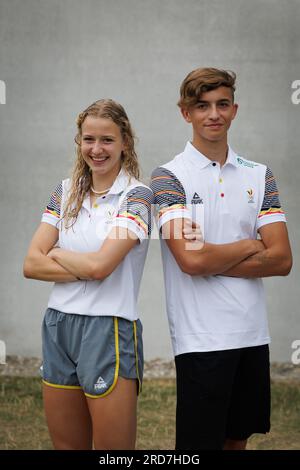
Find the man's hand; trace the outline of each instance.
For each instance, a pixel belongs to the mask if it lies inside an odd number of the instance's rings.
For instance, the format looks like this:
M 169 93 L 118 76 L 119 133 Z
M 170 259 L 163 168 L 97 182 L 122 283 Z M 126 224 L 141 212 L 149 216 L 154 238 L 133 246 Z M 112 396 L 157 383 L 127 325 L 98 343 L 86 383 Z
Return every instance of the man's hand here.
M 189 250 L 200 250 L 203 248 L 204 244 L 203 234 L 202 233 L 200 227 L 197 223 L 193 222 L 189 219 L 184 219 L 183 231 L 183 235 L 185 239 L 189 241 L 186 245 L 186 249 Z
M 257 251 L 256 254 L 257 254 L 264 251 L 266 248 L 266 247 L 263 242 L 262 240 L 253 240 L 254 245 Z M 251 256 L 253 256 L 252 254 Z
M 184 239 L 188 240 L 191 243 L 186 243 L 186 250 L 199 250 L 203 248 L 204 244 L 204 239 L 199 224 L 194 222 L 189 219 L 184 219 L 183 226 L 183 231 L 182 229 Z M 264 251 L 266 248 L 264 244 L 261 240 L 253 240 L 253 246 L 257 253 Z

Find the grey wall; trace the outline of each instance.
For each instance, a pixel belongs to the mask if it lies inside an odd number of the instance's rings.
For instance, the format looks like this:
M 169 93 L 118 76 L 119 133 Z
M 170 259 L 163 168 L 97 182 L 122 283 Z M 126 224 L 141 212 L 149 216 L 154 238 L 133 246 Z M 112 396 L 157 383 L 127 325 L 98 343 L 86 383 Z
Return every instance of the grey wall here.
M 246 158 L 267 163 L 276 175 L 283 205 L 287 213 L 295 263 L 294 270 L 288 278 L 278 278 L 266 281 L 272 338 L 272 360 L 290 360 L 291 342 L 300 337 L 297 291 L 299 268 L 299 230 L 298 215 L 300 176 L 299 144 L 300 106 L 291 103 L 291 83 L 300 78 L 300 2 L 296 0 L 106 0 L 0 0 L 0 79 L 6 83 L 6 104 L 0 104 L 1 179 L 0 184 L 1 224 L 1 267 L 0 340 L 5 340 L 8 354 L 40 355 L 40 326 L 50 287 L 45 283 L 22 279 L 22 262 L 32 235 L 39 222 L 42 211 L 54 186 L 68 174 L 73 160 L 75 123 L 76 114 L 93 101 L 102 97 L 111 97 L 122 103 L 127 111 L 139 138 L 138 149 L 145 179 L 157 165 L 170 159 L 182 149 L 191 134 L 189 128 L 183 121 L 176 106 L 179 85 L 187 73 L 200 65 L 234 69 L 238 76 L 237 100 L 240 105 L 239 115 L 231 130 L 231 146 Z M 140 298 L 141 315 L 143 320 L 146 358 L 172 357 L 164 305 L 163 282 L 158 240 L 152 242 L 145 271 Z

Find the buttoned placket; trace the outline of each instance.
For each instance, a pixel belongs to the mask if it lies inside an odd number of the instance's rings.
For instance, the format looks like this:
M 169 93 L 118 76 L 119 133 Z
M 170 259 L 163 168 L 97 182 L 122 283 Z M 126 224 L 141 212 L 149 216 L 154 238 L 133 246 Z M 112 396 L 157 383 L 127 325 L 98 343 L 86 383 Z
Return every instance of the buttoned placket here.
M 107 197 L 107 193 L 106 195 L 98 197 L 95 201 L 91 207 L 91 204 L 90 195 L 87 195 L 87 196 L 83 203 L 83 208 L 87 211 L 87 215 L 88 219 L 85 220 L 91 224 L 95 220 L 93 216 L 97 214 L 97 210 L 98 210 L 102 202 L 102 201 L 106 201 Z M 83 294 L 87 293 L 86 292 L 87 284 L 87 280 L 84 281 Z
M 106 195 L 98 197 L 95 201 L 91 207 L 90 198 L 90 196 L 88 196 L 88 203 L 86 207 L 86 208 L 88 211 L 88 215 L 90 222 L 92 218 L 92 215 L 96 213 L 97 210 L 104 200 L 105 202 L 107 198 L 107 193 Z
M 212 162 L 211 166 L 212 168 L 213 177 L 215 184 L 216 191 L 218 204 L 219 209 L 220 213 L 227 213 L 228 209 L 228 197 L 226 200 L 225 180 L 225 175 L 224 177 L 225 172 L 226 164 L 221 167 L 219 163 L 217 162 Z
M 212 167 L 213 172 L 212 170 L 214 180 L 218 188 L 217 190 L 218 192 L 219 197 L 222 199 L 224 199 L 225 195 L 224 190 L 224 178 L 222 172 L 222 168 L 221 168 L 219 163 L 213 161 L 211 165 Z

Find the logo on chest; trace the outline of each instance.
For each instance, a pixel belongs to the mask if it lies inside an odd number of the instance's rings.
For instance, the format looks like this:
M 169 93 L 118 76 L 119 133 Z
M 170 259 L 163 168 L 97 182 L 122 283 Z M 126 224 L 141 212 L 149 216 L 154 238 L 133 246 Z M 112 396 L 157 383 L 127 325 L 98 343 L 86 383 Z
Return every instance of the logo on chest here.
M 191 204 L 203 204 L 203 199 L 195 192 L 191 201 Z
M 108 204 L 106 208 L 105 206 L 104 216 L 105 214 L 105 223 L 107 224 L 111 224 L 113 221 L 116 214 L 116 210 L 113 206 L 109 205 Z
M 248 189 L 247 191 L 248 199 L 248 203 L 252 203 L 256 202 L 254 200 L 254 193 L 253 189 Z

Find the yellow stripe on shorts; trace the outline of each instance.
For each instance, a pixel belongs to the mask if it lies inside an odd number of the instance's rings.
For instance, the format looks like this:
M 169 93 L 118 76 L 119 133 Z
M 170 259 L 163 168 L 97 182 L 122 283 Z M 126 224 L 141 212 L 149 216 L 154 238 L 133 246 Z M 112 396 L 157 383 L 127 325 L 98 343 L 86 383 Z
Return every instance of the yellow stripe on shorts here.
M 74 389 L 82 389 L 82 387 L 80 386 L 75 386 L 63 385 L 53 384 L 48 382 L 44 380 L 41 381 L 46 385 L 54 388 L 63 389 L 71 390 Z
M 138 393 L 138 395 L 141 391 L 141 383 L 139 374 L 138 361 L 138 349 L 137 334 L 136 321 L 133 321 L 134 342 L 135 351 L 136 369 L 139 386 Z

